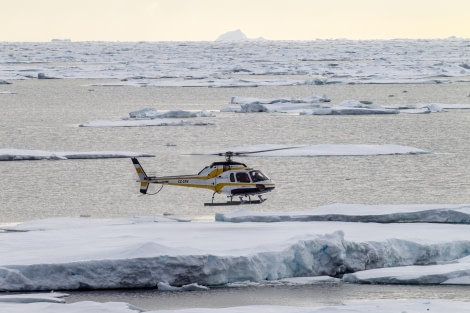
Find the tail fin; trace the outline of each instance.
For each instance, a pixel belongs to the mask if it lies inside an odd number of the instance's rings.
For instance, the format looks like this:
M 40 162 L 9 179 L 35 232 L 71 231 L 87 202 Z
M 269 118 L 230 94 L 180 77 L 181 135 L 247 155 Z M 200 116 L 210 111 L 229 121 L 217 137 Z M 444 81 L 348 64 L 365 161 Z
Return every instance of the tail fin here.
M 138 158 L 132 157 L 134 158 L 131 158 L 134 165 L 139 178 L 140 184 L 140 191 L 142 194 L 146 194 L 150 183 L 146 182 L 148 177 L 137 159 Z

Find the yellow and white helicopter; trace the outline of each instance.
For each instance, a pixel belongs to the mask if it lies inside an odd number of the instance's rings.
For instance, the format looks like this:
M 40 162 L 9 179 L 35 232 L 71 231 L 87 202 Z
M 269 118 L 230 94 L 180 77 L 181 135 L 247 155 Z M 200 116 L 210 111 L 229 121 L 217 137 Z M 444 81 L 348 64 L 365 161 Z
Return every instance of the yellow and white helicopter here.
M 201 170 L 198 174 L 192 175 L 164 176 L 151 176 L 147 175 L 138 160 L 134 157 L 131 159 L 134 165 L 140 182 L 140 192 L 146 195 L 150 184 L 159 184 L 163 186 L 167 185 L 208 189 L 213 191 L 212 202 L 203 205 L 228 205 L 261 203 L 265 201 L 262 195 L 275 189 L 275 183 L 259 170 L 248 167 L 246 164 L 231 160 L 235 156 L 276 150 L 280 149 L 268 149 L 270 150 L 243 152 L 234 152 L 230 151 L 223 153 L 217 153 L 213 155 L 225 156 L 226 161 L 215 162 Z M 226 194 L 229 199 L 226 203 L 214 203 L 214 198 L 215 194 Z M 258 195 L 258 200 L 250 200 L 253 195 Z M 239 201 L 232 200 L 235 196 L 239 197 Z

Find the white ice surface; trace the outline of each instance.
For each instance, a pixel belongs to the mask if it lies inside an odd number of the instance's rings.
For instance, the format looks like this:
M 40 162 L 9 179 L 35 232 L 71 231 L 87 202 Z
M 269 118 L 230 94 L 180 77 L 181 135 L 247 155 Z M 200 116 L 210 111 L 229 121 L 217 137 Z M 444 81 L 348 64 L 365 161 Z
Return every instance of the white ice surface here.
M 204 110 L 205 111 L 191 111 L 181 110 L 159 111 L 154 108 L 145 108 L 140 110 L 131 112 L 129 114 L 129 118 L 142 119 L 151 119 L 160 118 L 158 119 L 167 118 L 185 118 L 206 117 L 212 117 L 214 116 L 212 112 Z
M 430 152 L 413 147 L 389 144 L 385 145 L 343 144 L 325 144 L 309 146 L 303 145 L 292 146 L 272 144 L 262 144 L 258 145 L 254 145 L 241 147 L 229 147 L 224 150 L 211 152 L 211 154 L 223 153 L 227 151 L 242 153 L 250 153 L 245 155 L 255 157 L 259 156 L 266 157 L 270 156 L 275 157 L 317 156 L 350 156 L 373 155 L 393 155 L 426 154 Z
M 66 297 L 69 295 L 64 293 L 51 292 L 49 293 L 39 293 L 17 294 L 8 294 L 4 295 L 0 294 L 0 310 L 3 303 L 29 303 L 42 302 L 61 303 L 65 303 L 64 297 Z
M 303 98 L 276 98 L 270 99 L 246 97 L 232 97 L 231 102 L 232 106 L 224 108 L 220 111 L 227 112 L 250 113 L 256 112 L 273 113 L 284 113 L 304 115 L 355 115 L 378 114 L 397 114 L 401 113 L 412 114 L 421 114 L 443 112 L 445 108 L 449 109 L 456 108 L 461 109 L 466 108 L 470 108 L 470 105 L 461 104 L 449 105 L 433 103 L 425 104 L 387 105 L 386 107 L 371 103 L 365 103 L 355 100 L 344 100 L 334 107 L 325 103 L 331 100 L 325 95 L 321 96 L 311 95 L 309 97 Z M 239 104 L 239 108 L 232 105 Z
M 398 39 L 390 40 L 362 40 L 266 41 L 169 42 L 57 42 L 32 43 L 25 42 L 3 43 L 0 49 L 0 80 L 37 79 L 40 72 L 46 77 L 120 79 L 115 85 L 150 86 L 195 86 L 218 87 L 255 86 L 266 84 L 276 85 L 311 84 L 319 85 L 330 84 L 424 83 L 428 84 L 451 83 L 457 79 L 465 80 L 470 74 L 470 66 L 468 56 L 468 39 L 456 38 L 417 40 Z
M 266 313 L 369 313 L 373 312 L 388 313 L 423 312 L 446 313 L 450 312 L 455 313 L 468 313 L 469 302 L 460 301 L 416 299 L 418 300 L 392 300 L 353 302 L 345 303 L 341 305 L 313 307 L 275 306 L 244 306 L 213 309 L 205 308 L 194 308 L 175 310 L 167 310 L 143 311 L 150 313 L 241 313 L 257 313 L 261 312 Z M 125 303 L 114 302 L 100 303 L 88 301 L 69 304 L 54 304 L 44 303 L 22 304 L 9 303 L 7 304 L 0 304 L 0 308 L 5 312 L 12 313 L 28 313 L 32 312 L 39 313 L 131 313 L 143 312 L 141 310 Z
M 441 223 L 470 224 L 470 204 L 457 205 L 453 204 L 413 205 L 377 205 L 343 204 L 337 203 L 316 208 L 309 211 L 287 212 L 258 212 L 247 209 L 241 209 L 229 212 L 221 213 L 217 213 L 215 217 L 216 221 L 235 222 L 269 222 L 292 221 L 335 221 L 358 222 L 391 223 L 414 223 L 418 222 Z
M 401 223 L 387 224 L 347 222 L 328 222 L 228 223 L 211 222 L 181 223 L 169 219 L 149 217 L 135 217 L 121 220 L 101 220 L 64 218 L 30 222 L 6 228 L 7 232 L 0 235 L 0 290 L 18 291 L 29 290 L 48 290 L 156 287 L 160 284 L 176 287 L 195 285 L 207 287 L 226 284 L 271 281 L 294 277 L 337 276 L 348 273 L 343 279 L 352 282 L 365 282 L 361 275 L 374 282 L 395 283 L 397 274 L 391 275 L 391 271 L 402 274 L 401 282 L 419 284 L 462 284 L 469 281 L 470 271 L 470 256 L 469 224 Z M 436 208 L 439 205 L 410 205 L 408 210 L 403 206 L 397 206 L 395 212 L 411 211 L 418 216 Z M 373 207 L 360 205 L 349 205 L 351 221 L 356 216 L 369 214 Z M 440 207 L 468 213 L 468 205 L 443 205 Z M 394 206 L 374 206 L 373 210 L 393 213 Z M 332 206 L 329 213 L 334 214 L 336 208 Z M 298 216 L 300 212 L 293 212 L 292 216 Z M 338 213 L 347 209 L 340 207 Z
M 213 125 L 213 123 L 200 121 L 198 122 L 191 122 L 184 120 L 180 119 L 164 118 L 157 118 L 153 119 L 143 119 L 121 120 L 112 121 L 104 120 L 95 120 L 83 123 L 78 126 L 83 127 L 133 127 L 156 126 L 202 126 Z
M 77 152 L 55 152 L 39 150 L 13 149 L 14 148 L 4 148 L 0 150 L 0 161 L 10 161 L 33 160 L 55 160 L 78 159 L 90 159 L 113 158 L 143 157 L 153 157 L 154 155 L 145 153 L 124 151 L 99 151 Z

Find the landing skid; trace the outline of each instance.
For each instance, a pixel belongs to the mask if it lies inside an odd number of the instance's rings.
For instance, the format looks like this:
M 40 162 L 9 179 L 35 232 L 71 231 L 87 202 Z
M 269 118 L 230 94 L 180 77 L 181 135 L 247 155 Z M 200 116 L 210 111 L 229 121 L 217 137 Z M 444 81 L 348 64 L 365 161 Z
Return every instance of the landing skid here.
M 212 202 L 210 203 L 204 203 L 204 206 L 226 206 L 233 205 L 252 204 L 260 204 L 267 200 L 261 197 L 263 196 L 259 195 L 258 196 L 259 200 L 252 200 L 250 196 L 248 196 L 248 199 L 244 199 L 243 197 L 239 197 L 240 201 L 234 200 L 233 201 L 233 196 L 227 196 L 231 199 L 230 200 L 224 203 L 214 203 L 214 195 L 212 198 Z

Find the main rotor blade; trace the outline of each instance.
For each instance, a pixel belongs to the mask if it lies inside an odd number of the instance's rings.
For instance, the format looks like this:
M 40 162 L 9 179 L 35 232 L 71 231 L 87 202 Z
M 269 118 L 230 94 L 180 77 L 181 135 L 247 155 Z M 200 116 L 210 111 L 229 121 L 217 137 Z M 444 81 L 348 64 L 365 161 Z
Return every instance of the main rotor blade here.
M 225 152 L 221 152 L 209 153 L 209 155 L 227 156 L 228 155 L 237 156 L 241 156 L 250 154 L 254 154 L 258 153 L 275 151 L 292 149 L 301 147 L 299 146 L 291 146 L 287 147 L 283 146 L 285 147 L 270 148 L 258 150 L 235 151 L 231 150 Z

